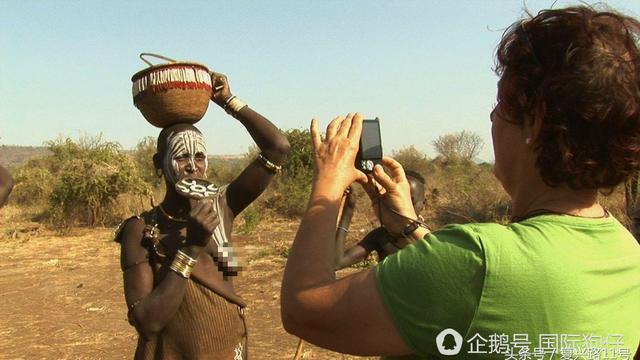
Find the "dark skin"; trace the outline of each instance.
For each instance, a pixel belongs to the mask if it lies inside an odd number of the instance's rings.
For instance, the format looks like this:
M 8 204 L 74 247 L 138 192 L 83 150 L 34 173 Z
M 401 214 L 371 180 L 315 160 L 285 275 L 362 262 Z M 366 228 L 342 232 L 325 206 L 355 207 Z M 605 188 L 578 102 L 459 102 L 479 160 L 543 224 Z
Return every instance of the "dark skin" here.
M 355 245 L 343 252 L 345 238 L 347 234 L 343 229 L 348 229 L 355 209 L 355 198 L 352 192 L 348 192 L 346 197 L 336 233 L 336 271 L 348 267 L 366 259 L 373 250 L 377 251 L 380 260 L 406 246 L 411 243 L 402 238 L 397 239 L 382 227 L 375 229 L 369 233 Z M 424 184 L 414 177 L 407 175 L 410 187 L 412 204 L 415 210 L 416 214 L 420 214 L 425 205 Z
M 2 166 L 0 164 L 0 207 L 4 206 L 7 202 L 14 185 L 13 179 L 9 172 Z
M 187 281 L 173 271 L 162 271 L 154 286 L 153 268 L 146 260 L 148 249 L 142 245 L 145 222 L 135 217 L 127 223 L 122 234 L 121 266 L 124 272 L 124 286 L 126 302 L 129 307 L 135 304 L 131 314 L 137 329 L 142 336 L 148 339 L 152 338 L 166 326 L 178 309 L 184 297 Z M 161 205 L 172 218 L 185 220 L 178 221 L 159 215 L 160 240 L 168 255 L 172 256 L 179 249 L 198 261 L 191 275 L 204 285 L 231 301 L 242 303 L 241 299 L 236 295 L 230 278 L 225 278 L 213 259 L 217 247 L 210 236 L 221 221 L 214 211 L 210 200 L 188 200 L 177 193 L 173 184 L 168 182 L 165 177 L 167 191 Z M 225 195 L 220 200 L 228 224 L 232 224 L 234 218 L 260 195 L 268 186 L 275 174 L 265 168 L 262 162 L 256 159 L 243 170 L 228 186 Z M 247 106 L 237 112 L 236 117 L 245 127 L 265 157 L 275 164 L 283 164 L 289 149 L 289 144 L 285 136 L 267 119 Z M 178 179 L 188 177 L 203 178 L 206 171 L 205 154 L 195 154 L 194 166 L 185 158 L 175 157 L 179 170 Z M 213 92 L 212 101 L 222 107 L 232 95 L 226 78 L 223 74 L 212 73 Z M 164 148 L 161 152 L 153 156 L 156 169 L 164 171 L 162 163 Z M 174 131 L 180 131 L 194 128 L 188 125 L 179 125 Z M 227 239 L 231 237 L 231 225 L 226 230 Z

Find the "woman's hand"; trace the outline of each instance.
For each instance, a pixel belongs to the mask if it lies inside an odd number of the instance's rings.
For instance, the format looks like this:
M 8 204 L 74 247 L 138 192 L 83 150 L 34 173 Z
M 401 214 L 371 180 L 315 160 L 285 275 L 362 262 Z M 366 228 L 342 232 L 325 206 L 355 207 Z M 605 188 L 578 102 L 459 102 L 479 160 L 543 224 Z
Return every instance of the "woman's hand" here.
M 356 169 L 354 165 L 359 145 L 359 141 L 362 130 L 362 115 L 358 113 L 351 113 L 346 116 L 339 116 L 333 119 L 327 127 L 325 138 L 323 141 L 318 128 L 318 123 L 316 119 L 312 119 L 310 131 L 314 150 L 314 164 L 313 187 L 316 194 L 339 199 L 347 187 L 355 181 L 366 182 L 367 178 L 364 173 Z
M 211 100 L 221 107 L 224 108 L 227 100 L 232 96 L 229 84 L 226 75 L 214 72 L 210 72 L 211 80 L 213 87 L 212 93 Z
M 190 200 L 191 209 L 189 214 L 187 226 L 187 234 L 186 245 L 200 247 L 204 247 L 208 244 L 215 229 L 219 224 L 219 218 L 217 213 L 213 209 L 212 202 L 209 200 Z
M 417 217 L 412 203 L 410 191 L 410 185 L 407 179 L 403 168 L 398 162 L 389 157 L 383 157 L 382 162 L 388 171 L 388 174 L 381 165 L 376 165 L 372 174 L 372 179 L 367 183 L 362 183 L 363 187 L 371 199 L 374 210 L 380 221 L 386 229 L 395 234 L 402 234 L 403 230 L 412 222 L 408 219 L 416 219 Z

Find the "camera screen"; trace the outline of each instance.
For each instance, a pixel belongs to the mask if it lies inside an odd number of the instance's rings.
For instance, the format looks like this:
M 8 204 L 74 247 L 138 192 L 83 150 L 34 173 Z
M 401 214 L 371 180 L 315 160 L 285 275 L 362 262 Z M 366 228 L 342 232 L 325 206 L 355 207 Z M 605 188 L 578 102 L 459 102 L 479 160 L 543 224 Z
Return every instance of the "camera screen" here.
M 382 150 L 379 123 L 378 121 L 371 121 L 365 120 L 363 123 L 363 128 L 360 142 L 362 158 L 365 159 L 379 159 L 383 157 Z

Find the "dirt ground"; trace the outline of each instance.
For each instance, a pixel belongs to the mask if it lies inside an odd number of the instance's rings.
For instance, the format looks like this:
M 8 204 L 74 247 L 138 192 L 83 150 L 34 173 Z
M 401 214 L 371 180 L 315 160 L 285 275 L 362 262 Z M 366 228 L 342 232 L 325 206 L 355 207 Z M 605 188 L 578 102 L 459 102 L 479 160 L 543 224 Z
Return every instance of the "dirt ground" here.
M 7 207 L 0 212 L 0 359 L 131 359 L 137 338 L 136 331 L 126 322 L 126 308 L 123 297 L 121 272 L 119 266 L 119 245 L 112 242 L 112 228 L 74 229 L 63 236 L 36 223 L 18 221 L 17 210 Z M 246 267 L 236 281 L 236 288 L 249 304 L 247 312 L 250 334 L 250 359 L 292 359 L 299 339 L 286 333 L 281 326 L 279 311 L 280 283 L 286 259 L 273 246 L 274 239 L 287 242 L 292 241 L 296 227 L 296 223 L 276 220 L 261 225 L 253 235 L 235 235 L 235 242 L 243 248 Z M 359 358 L 330 352 L 308 344 L 304 344 L 302 359 L 354 359 Z

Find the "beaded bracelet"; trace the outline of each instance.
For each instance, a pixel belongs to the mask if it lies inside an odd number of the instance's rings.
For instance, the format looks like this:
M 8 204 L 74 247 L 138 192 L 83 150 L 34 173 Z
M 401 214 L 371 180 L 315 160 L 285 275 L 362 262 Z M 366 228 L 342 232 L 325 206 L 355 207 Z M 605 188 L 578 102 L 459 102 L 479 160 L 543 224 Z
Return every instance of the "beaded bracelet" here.
M 234 95 L 227 99 L 223 108 L 226 112 L 234 117 L 236 117 L 237 113 L 243 108 L 248 105 L 246 103 L 242 101 Z
M 266 158 L 263 154 L 258 154 L 258 158 L 262 163 L 266 169 L 273 173 L 277 173 L 281 171 L 282 167 L 283 166 L 277 165 Z

